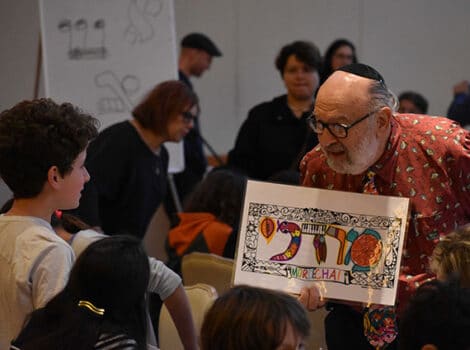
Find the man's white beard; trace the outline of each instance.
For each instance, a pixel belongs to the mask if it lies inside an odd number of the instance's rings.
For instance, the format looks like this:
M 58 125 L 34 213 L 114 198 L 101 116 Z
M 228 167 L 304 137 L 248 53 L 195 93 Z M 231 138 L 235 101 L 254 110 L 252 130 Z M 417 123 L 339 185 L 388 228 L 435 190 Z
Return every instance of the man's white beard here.
M 346 154 L 346 160 L 342 161 L 337 161 L 328 157 L 328 154 L 324 154 L 327 156 L 327 163 L 331 169 L 338 173 L 355 175 L 364 173 L 368 168 L 374 164 L 375 159 L 379 145 L 379 141 L 375 135 L 366 135 L 353 149 L 345 150 Z

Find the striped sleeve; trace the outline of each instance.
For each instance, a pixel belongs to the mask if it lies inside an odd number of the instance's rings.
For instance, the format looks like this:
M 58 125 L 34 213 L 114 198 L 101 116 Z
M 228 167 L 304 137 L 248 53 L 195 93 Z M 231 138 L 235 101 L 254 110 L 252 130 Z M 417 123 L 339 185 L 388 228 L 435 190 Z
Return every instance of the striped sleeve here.
M 97 342 L 94 347 L 95 350 L 134 350 L 138 349 L 137 342 L 133 339 L 124 334 L 101 334 Z

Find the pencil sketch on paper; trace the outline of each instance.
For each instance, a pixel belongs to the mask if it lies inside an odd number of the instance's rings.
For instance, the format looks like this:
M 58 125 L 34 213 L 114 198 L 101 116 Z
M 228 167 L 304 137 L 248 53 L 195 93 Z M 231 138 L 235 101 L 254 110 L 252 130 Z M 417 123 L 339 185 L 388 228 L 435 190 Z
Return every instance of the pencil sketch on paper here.
M 124 33 L 125 38 L 132 44 L 142 43 L 152 39 L 155 35 L 155 26 L 156 20 L 162 9 L 162 0 L 131 0 L 128 7 L 128 12 L 127 10 L 129 24 Z
M 95 75 L 94 80 L 96 87 L 106 89 L 111 93 L 108 97 L 100 98 L 98 101 L 98 114 L 107 114 L 129 112 L 133 109 L 133 104 L 131 98 L 140 88 L 140 81 L 135 75 L 127 75 L 120 79 L 118 77 L 112 70 L 106 70 Z
M 90 27 L 88 19 L 80 18 L 74 21 L 67 19 L 60 20 L 57 26 L 58 30 L 65 35 L 67 35 L 68 44 L 67 49 L 67 55 L 70 60 L 95 59 L 106 59 L 108 52 L 105 41 L 106 37 L 105 30 L 106 25 L 105 20 L 101 18 L 94 21 L 90 21 L 92 24 Z
M 307 281 L 325 281 L 348 285 L 356 285 L 375 289 L 394 288 L 397 283 L 395 276 L 398 259 L 402 219 L 396 217 L 355 214 L 315 208 L 299 208 L 268 204 L 249 202 L 248 221 L 245 231 L 245 237 L 241 270 Z M 270 253 L 273 249 L 265 249 L 270 245 L 275 245 L 275 254 Z M 334 256 L 328 260 L 329 254 Z

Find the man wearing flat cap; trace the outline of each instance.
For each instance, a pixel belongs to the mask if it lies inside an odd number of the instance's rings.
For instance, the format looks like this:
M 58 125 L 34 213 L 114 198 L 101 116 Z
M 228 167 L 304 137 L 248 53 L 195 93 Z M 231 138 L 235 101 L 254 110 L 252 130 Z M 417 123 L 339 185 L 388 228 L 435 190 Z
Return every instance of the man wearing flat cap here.
M 179 80 L 183 82 L 193 90 L 193 86 L 190 80 L 191 77 L 201 77 L 205 71 L 209 69 L 212 62 L 212 58 L 222 56 L 222 53 L 212 40 L 202 33 L 190 33 L 181 40 L 181 48 L 178 65 L 179 73 Z M 185 168 L 183 172 L 174 175 L 174 179 L 179 198 L 182 201 L 202 179 L 207 167 L 207 161 L 203 149 L 203 143 L 200 132 L 199 119 L 197 115 L 194 121 L 194 126 L 184 139 L 184 146 Z M 165 206 L 171 222 L 172 226 L 177 223 L 175 206 L 173 200 L 167 198 Z
M 189 79 L 192 76 L 201 77 L 204 72 L 209 69 L 213 58 L 222 56 L 222 54 L 213 41 L 203 34 L 199 33 L 191 33 L 184 37 L 181 42 L 181 50 L 179 60 L 179 77 L 181 81 L 185 82 L 188 86 L 192 88 L 192 85 Z

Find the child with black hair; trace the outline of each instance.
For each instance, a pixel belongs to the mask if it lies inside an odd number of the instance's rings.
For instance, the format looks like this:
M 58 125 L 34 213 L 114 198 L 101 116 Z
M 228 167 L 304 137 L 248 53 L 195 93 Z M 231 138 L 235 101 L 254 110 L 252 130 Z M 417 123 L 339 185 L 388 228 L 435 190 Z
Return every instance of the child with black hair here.
M 145 294 L 149 280 L 149 263 L 145 252 L 139 240 L 130 236 L 115 236 L 101 239 L 89 245 L 77 260 L 70 274 L 69 280 L 64 289 L 43 307 L 33 312 L 25 327 L 13 344 L 12 349 L 63 349 L 76 350 L 125 348 L 131 350 L 136 349 L 145 350 L 147 328 Z

